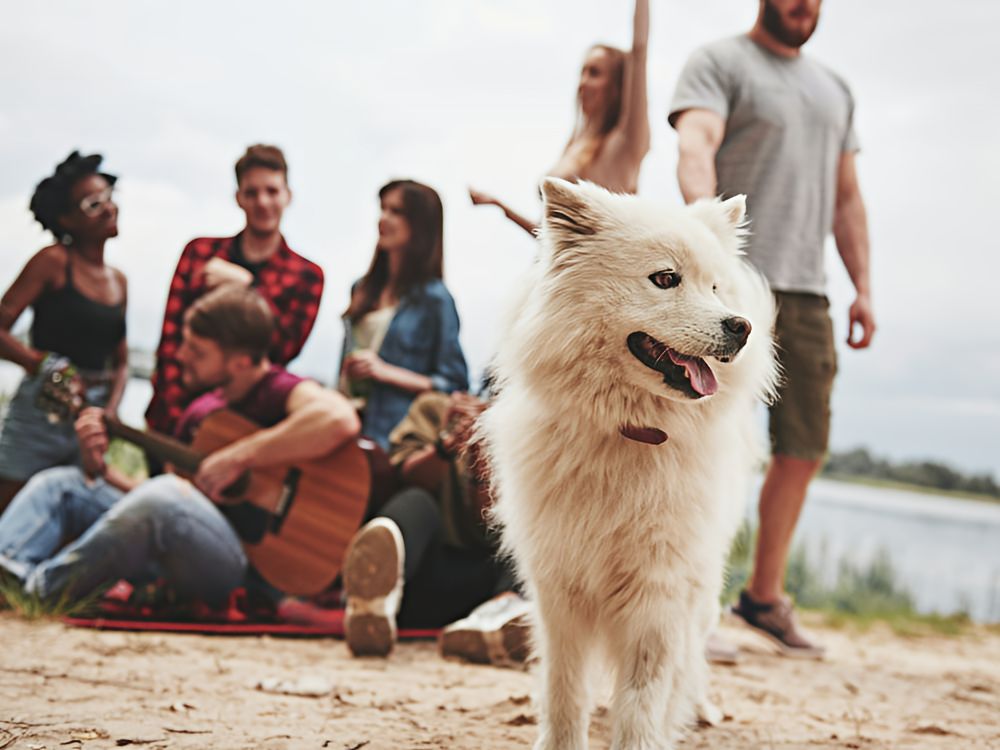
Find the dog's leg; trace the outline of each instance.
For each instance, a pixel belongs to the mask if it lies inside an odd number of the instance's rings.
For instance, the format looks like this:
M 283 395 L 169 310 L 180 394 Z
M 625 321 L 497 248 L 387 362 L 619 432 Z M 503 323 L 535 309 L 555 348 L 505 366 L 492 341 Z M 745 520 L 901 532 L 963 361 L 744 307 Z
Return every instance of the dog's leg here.
M 587 746 L 587 722 L 588 696 L 586 684 L 587 657 L 593 641 L 592 624 L 574 614 L 571 608 L 561 601 L 538 593 L 538 625 L 535 630 L 543 684 L 539 737 L 534 750 L 584 750 Z
M 720 609 L 717 591 L 711 590 L 700 594 L 701 599 L 698 603 L 699 617 L 693 619 L 691 635 L 693 645 L 689 651 L 690 662 L 689 666 L 690 678 L 687 682 L 691 704 L 695 707 L 697 720 L 714 727 L 723 721 L 723 713 L 708 697 L 709 679 L 709 669 L 705 657 L 708 635 L 719 621 Z
M 722 713 L 708 698 L 708 686 L 709 668 L 704 655 L 709 630 L 718 620 L 718 607 L 716 595 L 702 587 L 692 587 L 687 596 L 690 617 L 682 626 L 683 637 L 677 641 L 678 668 L 674 674 L 670 696 L 664 705 L 666 725 L 675 741 L 679 741 L 687 730 L 698 720 L 714 726 L 722 721 Z
M 667 750 L 673 747 L 671 734 L 672 728 L 664 720 L 663 708 L 672 698 L 672 687 L 682 665 L 685 630 L 680 622 L 672 623 L 668 614 L 661 622 L 640 623 L 635 621 L 622 623 L 611 643 L 612 652 L 617 668 L 616 682 L 612 713 L 613 725 L 612 750 Z M 650 607 L 651 611 L 663 615 L 667 611 L 662 607 Z

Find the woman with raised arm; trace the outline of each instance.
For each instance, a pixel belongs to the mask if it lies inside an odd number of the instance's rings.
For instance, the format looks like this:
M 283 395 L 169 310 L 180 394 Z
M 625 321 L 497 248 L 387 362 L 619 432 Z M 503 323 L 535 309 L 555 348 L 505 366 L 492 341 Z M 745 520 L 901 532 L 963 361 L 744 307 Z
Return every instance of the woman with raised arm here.
M 350 304 L 344 316 L 345 334 L 339 389 L 354 399 L 362 418 L 362 432 L 387 449 L 391 430 L 401 421 L 416 395 L 432 389 L 446 393 L 468 390 L 467 367 L 458 337 L 460 320 L 452 297 L 443 282 L 443 207 L 439 196 L 432 188 L 411 180 L 393 180 L 379 190 L 381 210 L 376 250 L 367 273 L 353 285 Z
M 650 130 L 648 116 L 646 67 L 649 26 L 649 0 L 636 0 L 634 16 L 632 49 L 628 51 L 601 44 L 593 45 L 585 58 L 577 91 L 576 123 L 563 153 L 548 174 L 572 181 L 587 180 L 615 192 L 637 193 L 640 166 L 650 146 Z M 521 215 L 500 200 L 471 188 L 470 196 L 474 205 L 496 205 L 502 209 L 505 216 L 533 235 L 538 223 Z
M 0 300 L 0 358 L 19 364 L 26 373 L 12 399 L 0 433 L 0 510 L 36 472 L 53 466 L 73 464 L 80 458 L 72 417 L 54 421 L 38 401 L 44 383 L 67 381 L 82 388 L 88 402 L 104 406 L 112 414 L 117 410 L 127 379 L 127 352 L 125 325 L 127 287 L 124 273 L 105 264 L 105 242 L 118 235 L 118 210 L 112 196 L 116 177 L 100 172 L 101 155 L 83 156 L 75 151 L 57 167 L 54 174 L 39 182 L 29 206 L 39 224 L 54 235 L 56 242 L 35 253 Z M 11 334 L 11 328 L 27 307 L 34 309 L 28 345 Z

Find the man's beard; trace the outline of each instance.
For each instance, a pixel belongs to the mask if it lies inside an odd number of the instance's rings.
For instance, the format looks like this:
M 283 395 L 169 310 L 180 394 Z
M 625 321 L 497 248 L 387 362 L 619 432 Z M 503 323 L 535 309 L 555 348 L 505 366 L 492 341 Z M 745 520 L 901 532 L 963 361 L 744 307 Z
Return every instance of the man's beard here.
M 231 381 L 227 375 L 223 375 L 212 381 L 196 380 L 192 381 L 182 377 L 182 384 L 189 397 L 196 397 L 225 386 Z
M 818 14 L 814 19 L 811 27 L 804 31 L 793 30 L 786 27 L 783 22 L 780 13 L 769 0 L 764 0 L 762 24 L 766 31 L 775 39 L 786 46 L 794 48 L 798 48 L 805 44 L 814 32 L 818 22 Z

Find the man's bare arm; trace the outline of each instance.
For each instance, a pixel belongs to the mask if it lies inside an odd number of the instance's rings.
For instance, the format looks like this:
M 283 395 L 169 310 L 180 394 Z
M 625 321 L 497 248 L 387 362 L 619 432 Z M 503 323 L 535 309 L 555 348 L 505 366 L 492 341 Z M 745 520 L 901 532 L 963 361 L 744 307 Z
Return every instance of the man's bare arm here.
M 360 421 L 355 410 L 343 395 L 325 388 L 312 381 L 303 381 L 292 390 L 288 398 L 286 418 L 272 427 L 264 429 L 233 444 L 244 457 L 244 468 L 248 469 L 307 460 L 328 454 L 360 432 Z
M 246 470 L 310 460 L 328 454 L 358 434 L 361 422 L 350 403 L 342 394 L 326 389 L 312 381 L 302 381 L 289 394 L 286 418 L 272 427 L 258 431 L 210 454 L 200 465 L 194 483 L 211 498 L 218 499 L 223 491 Z
M 709 109 L 688 109 L 680 114 L 675 125 L 678 134 L 679 148 L 679 156 L 677 169 L 679 185 L 685 202 L 690 203 L 702 198 L 714 198 L 717 194 L 717 176 L 715 166 L 715 158 L 723 139 L 725 131 L 725 122 L 721 115 Z
M 868 348 L 876 329 L 871 301 L 870 274 L 870 250 L 866 211 L 858 183 L 854 152 L 846 152 L 841 155 L 838 172 L 836 203 L 834 221 L 834 235 L 838 251 L 856 291 L 856 297 L 849 311 L 848 345 L 857 349 Z M 861 327 L 860 339 L 855 336 L 856 325 Z

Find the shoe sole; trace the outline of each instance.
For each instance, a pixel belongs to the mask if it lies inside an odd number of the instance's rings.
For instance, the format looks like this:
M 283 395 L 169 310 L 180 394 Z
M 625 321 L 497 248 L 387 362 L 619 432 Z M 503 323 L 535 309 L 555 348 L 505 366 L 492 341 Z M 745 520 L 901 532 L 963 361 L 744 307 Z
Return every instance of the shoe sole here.
M 399 557 L 395 536 L 386 527 L 374 526 L 354 539 L 348 550 L 343 571 L 344 589 L 349 601 L 353 598 L 369 601 L 387 597 L 396 586 L 399 576 Z M 392 649 L 396 639 L 395 627 L 388 615 L 365 613 L 345 617 L 345 639 L 352 653 L 357 656 L 386 656 Z
M 724 651 L 717 649 L 705 648 L 705 660 L 712 664 L 730 666 L 737 665 L 741 659 L 738 650 L 730 651 Z
M 394 631 L 388 617 L 376 615 L 357 615 L 345 619 L 345 639 L 352 653 L 356 656 L 385 656 L 390 653 L 396 640 Z
M 472 628 L 462 628 L 443 631 L 441 638 L 441 652 L 444 657 L 457 657 L 473 663 L 497 665 L 522 664 L 527 661 L 530 654 L 530 628 L 526 618 L 522 616 L 505 623 L 498 631 L 488 631 Z
M 367 530 L 354 539 L 347 552 L 343 572 L 344 588 L 347 596 L 368 599 L 388 596 L 396 585 L 399 575 L 399 556 L 394 535 L 385 527 L 376 526 Z

